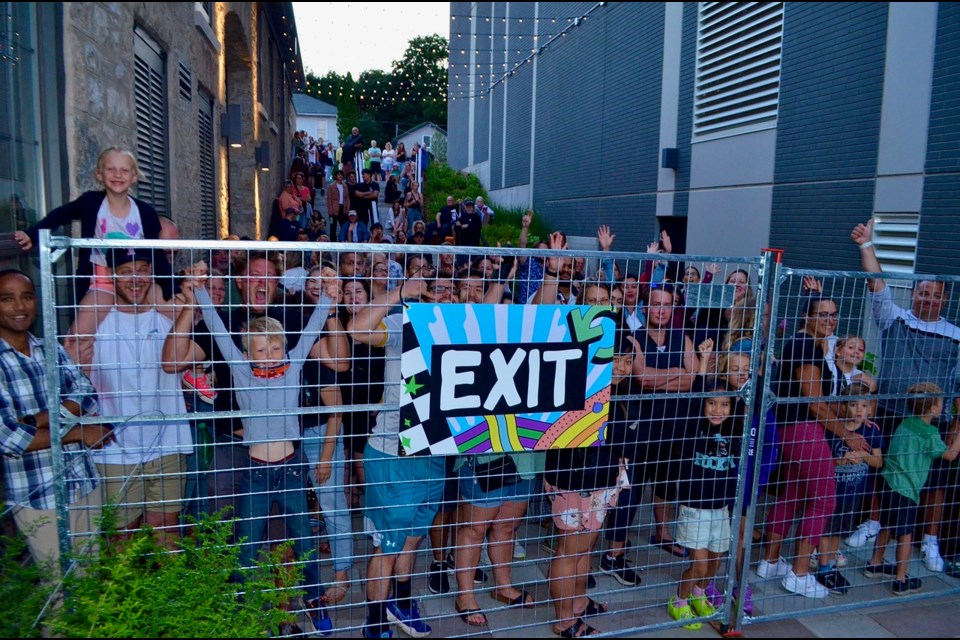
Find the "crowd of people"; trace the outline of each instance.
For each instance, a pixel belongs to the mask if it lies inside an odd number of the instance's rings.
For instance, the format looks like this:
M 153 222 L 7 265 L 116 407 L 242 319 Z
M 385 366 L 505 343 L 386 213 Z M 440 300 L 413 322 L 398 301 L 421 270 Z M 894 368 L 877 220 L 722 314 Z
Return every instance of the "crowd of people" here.
M 597 632 L 587 621 L 610 610 L 587 594 L 598 552 L 599 570 L 627 587 L 642 581 L 632 558 L 644 485 L 652 488 L 651 545 L 688 562 L 666 607 L 671 617 L 694 629 L 721 604 L 728 587 L 751 614 L 750 580 L 779 579 L 785 591 L 814 599 L 849 591 L 841 546 L 877 545 L 864 576 L 888 580 L 895 595 L 917 591 L 921 581 L 906 574 L 913 534 L 921 527 L 925 568 L 960 577 L 960 563 L 942 558 L 938 537 L 943 524 L 956 520 L 956 503 L 947 498 L 949 465 L 958 455 L 956 386 L 960 329 L 941 317 L 947 294 L 942 281 L 918 281 L 910 309 L 899 308 L 882 278 L 869 278 L 866 293 L 882 342 L 878 376 L 865 371 L 866 341 L 851 318 L 848 335 L 835 336 L 839 321 L 852 315 L 829 295 L 830 283 L 805 278 L 796 333 L 785 339 L 768 384 L 782 401 L 768 412 L 761 393 L 749 394 L 751 380 L 765 369 L 756 354 L 774 353 L 755 329 L 766 321 L 751 270 L 685 263 L 674 255 L 668 234 L 646 247 L 647 260 L 584 259 L 569 252 L 560 231 L 534 244 L 546 257 L 483 251 L 478 230 L 486 214 L 483 202 L 449 200 L 434 221 L 412 235 L 477 248 L 473 254 L 397 246 L 360 203 L 366 190 L 344 188 L 339 168 L 326 188 L 326 207 L 343 243 L 321 251 L 285 250 L 281 235 L 269 251 L 232 249 L 230 240 L 209 254 L 183 256 L 135 247 L 87 251 L 77 269 L 75 319 L 57 352 L 62 413 L 104 417 L 103 425 L 76 427 L 64 434 L 72 514 L 92 516 L 102 503 L 116 502 L 119 538 L 147 524 L 170 547 L 182 533 L 186 514 L 237 515 L 235 535 L 245 567 L 253 564 L 265 541 L 291 540 L 304 574 L 302 609 L 322 635 L 335 628 L 328 611 L 347 597 L 359 557 L 350 510 L 361 507 L 371 545 L 364 580 L 367 608 L 364 637 L 389 637 L 391 622 L 416 638 L 431 634 L 412 587 L 418 548 L 429 537 L 434 559 L 426 570 L 431 593 L 455 593 L 455 608 L 466 626 L 488 623 L 475 588 L 488 580 L 480 555 L 490 556 L 494 601 L 521 609 L 538 605 L 529 592 L 513 584 L 510 567 L 527 552 L 515 535 L 531 503 L 543 497 L 551 506 L 554 547 L 548 574 L 557 636 L 579 637 Z M 403 347 L 403 305 L 411 303 L 609 305 L 616 319 L 610 412 L 601 446 L 505 454 L 406 457 L 400 443 L 400 358 Z M 56 559 L 58 550 L 53 516 L 48 390 L 44 386 L 43 342 L 30 333 L 37 311 L 36 289 L 28 274 L 13 270 L 0 273 L 0 449 L 3 454 L 5 496 L 36 560 Z M 37 232 L 79 217 L 85 238 L 174 238 L 175 226 L 129 192 L 140 174 L 133 153 L 112 147 L 101 155 L 95 174 L 104 191 L 88 192 L 16 237 L 25 252 L 37 243 Z M 761 526 L 762 554 L 755 576 L 722 576 L 721 561 L 730 551 L 733 508 L 751 509 L 765 491 L 773 503 Z M 312 204 L 311 178 L 295 174 L 277 201 L 280 213 Z M 880 273 L 869 222 L 851 232 L 865 272 Z M 596 233 L 601 252 L 612 252 L 616 235 L 604 224 Z M 374 169 L 396 170 L 381 150 L 379 166 L 362 170 L 365 186 L 374 183 Z M 331 552 L 333 576 L 322 576 L 317 543 Z M 393 219 L 393 240 L 403 228 L 420 200 Z M 523 218 L 518 246 L 527 248 L 532 212 Z M 94 530 L 90 517 L 71 523 L 75 535 Z M 784 543 L 796 525 L 796 550 L 784 559 Z M 896 563 L 883 560 L 886 543 L 896 542 Z M 753 533 L 740 528 L 738 553 Z M 211 409 L 242 416 L 208 419 Z M 318 511 L 326 530 L 315 532 Z
M 293 157 L 291 168 L 283 189 L 273 204 L 267 237 L 285 241 L 303 240 L 314 241 L 369 242 L 374 229 L 380 229 L 390 241 L 400 243 L 437 243 L 448 238 L 459 244 L 478 246 L 480 239 L 480 226 L 492 222 L 494 213 L 479 197 L 476 203 L 458 202 L 455 208 L 443 207 L 435 221 L 426 221 L 421 179 L 430 155 L 416 142 L 408 154 L 403 142 L 398 142 L 396 150 L 388 141 L 382 150 L 373 139 L 368 148 L 358 128 L 354 127 L 348 139 L 335 147 L 331 142 L 316 141 L 304 131 L 296 132 L 292 143 Z M 381 211 L 381 183 L 383 183 L 382 203 L 385 210 Z M 423 221 L 423 226 L 417 227 L 417 221 Z

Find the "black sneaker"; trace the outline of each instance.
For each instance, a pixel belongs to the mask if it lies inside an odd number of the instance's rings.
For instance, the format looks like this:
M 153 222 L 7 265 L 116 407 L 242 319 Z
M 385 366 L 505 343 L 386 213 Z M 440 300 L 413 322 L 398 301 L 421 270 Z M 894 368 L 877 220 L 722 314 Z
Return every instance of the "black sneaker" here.
M 877 565 L 868 565 L 864 568 L 863 575 L 868 578 L 895 578 L 896 574 L 896 565 L 885 561 Z
M 904 581 L 896 580 L 892 583 L 891 588 L 892 593 L 897 596 L 906 595 L 910 593 L 921 591 L 922 583 L 920 579 L 907 577 Z
M 488 578 L 487 574 L 483 570 L 478 567 L 476 570 L 474 578 L 474 585 L 481 585 L 487 582 Z
M 478 567 L 476 570 L 474 578 L 474 585 L 480 585 L 486 583 L 488 580 L 488 576 L 483 570 Z M 448 554 L 446 564 L 447 570 L 455 572 L 455 561 L 452 553 Z M 434 593 L 438 593 L 435 590 Z
M 450 590 L 450 585 L 447 573 L 448 568 L 447 563 L 440 561 L 434 561 L 430 566 L 429 572 L 428 585 L 430 591 L 435 594 L 447 594 Z
M 847 593 L 849 589 L 850 583 L 838 570 L 835 569 L 827 572 L 817 572 L 815 577 L 818 582 L 832 593 L 841 595 Z
M 628 563 L 624 554 L 613 557 L 605 554 L 601 557 L 600 568 L 601 572 L 611 576 L 621 584 L 627 586 L 632 586 L 640 583 L 640 578 L 635 570 Z
M 597 586 L 597 582 L 595 577 L 592 572 L 588 574 L 587 583 L 587 589 L 595 589 Z

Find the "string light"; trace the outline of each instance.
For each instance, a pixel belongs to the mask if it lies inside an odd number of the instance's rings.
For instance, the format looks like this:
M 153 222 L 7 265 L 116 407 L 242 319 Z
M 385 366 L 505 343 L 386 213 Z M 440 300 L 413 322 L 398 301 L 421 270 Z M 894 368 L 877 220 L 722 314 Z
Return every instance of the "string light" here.
M 600 2 L 595 4 L 579 16 L 566 18 L 567 26 L 554 34 L 549 34 L 549 39 L 544 43 L 536 48 L 531 49 L 529 55 L 522 59 L 511 63 L 512 67 L 505 71 L 495 80 L 491 77 L 492 82 L 486 87 L 475 93 L 466 95 L 456 95 L 448 91 L 451 101 L 458 99 L 470 99 L 477 98 L 484 99 L 486 95 L 490 95 L 497 86 L 520 71 L 522 67 L 544 52 L 555 41 L 563 37 L 573 29 L 582 26 L 593 12 L 600 8 L 608 6 L 606 2 Z M 491 49 L 487 50 L 475 49 L 475 55 L 482 52 L 497 53 L 508 53 L 503 49 Z M 450 63 L 449 68 L 454 69 L 457 64 L 461 64 L 469 70 L 470 65 L 466 63 Z M 550 18 L 552 24 L 565 18 Z M 476 68 L 480 69 L 487 65 L 476 64 Z M 523 18 L 516 18 L 518 24 L 522 24 Z M 501 66 L 506 70 L 509 64 L 505 62 Z M 538 18 L 534 20 L 538 26 L 542 19 Z M 470 83 L 449 83 L 457 86 Z M 472 21 L 472 16 L 466 16 L 468 22 Z M 490 66 L 492 70 L 494 64 L 491 59 Z M 521 50 L 516 50 L 516 54 L 521 54 Z M 506 22 L 507 18 L 502 18 L 502 22 Z M 496 37 L 514 37 L 505 35 Z M 536 34 L 533 40 L 537 40 Z M 491 20 L 486 18 L 487 23 Z

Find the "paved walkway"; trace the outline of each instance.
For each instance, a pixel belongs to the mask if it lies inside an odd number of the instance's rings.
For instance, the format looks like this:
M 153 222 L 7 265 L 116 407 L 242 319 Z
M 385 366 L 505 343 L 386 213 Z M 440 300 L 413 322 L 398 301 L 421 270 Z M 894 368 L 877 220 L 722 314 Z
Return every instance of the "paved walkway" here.
M 916 551 L 909 572 L 923 580 L 923 591 L 903 598 L 891 595 L 888 583 L 865 578 L 861 573 L 870 551 L 866 548 L 847 551 L 849 565 L 843 572 L 853 584 L 849 594 L 815 601 L 784 592 L 778 581 L 750 577 L 757 617 L 741 628 L 746 637 L 810 638 L 819 637 L 900 637 L 908 638 L 956 636 L 960 630 L 960 580 L 925 571 Z M 665 606 L 686 563 L 647 543 L 651 528 L 643 523 L 635 529 L 638 543 L 631 552 L 636 567 L 644 567 L 641 585 L 626 588 L 607 575 L 595 571 L 597 586 L 588 593 L 593 599 L 610 605 L 611 612 L 589 621 L 598 629 L 609 634 L 650 637 L 716 637 L 715 631 L 706 624 L 699 632 L 678 628 L 668 615 Z M 530 609 L 511 609 L 489 597 L 494 579 L 476 587 L 477 599 L 488 619 L 488 626 L 468 627 L 456 614 L 453 594 L 435 595 L 428 590 L 426 571 L 433 557 L 426 542 L 417 558 L 412 594 L 420 599 L 422 612 L 434 630 L 432 637 L 466 636 L 552 638 L 553 605 L 545 605 Z M 531 518 L 521 526 L 517 538 L 524 540 L 527 558 L 512 563 L 512 581 L 518 588 L 528 590 L 537 602 L 549 602 L 547 574 L 551 553 L 540 544 L 550 533 Z M 351 573 L 355 577 L 347 599 L 332 611 L 338 637 L 357 637 L 366 615 L 361 575 L 365 575 L 366 556 L 372 551 L 365 536 L 357 535 L 356 553 L 360 558 Z M 651 523 L 648 499 L 637 522 Z M 357 512 L 354 518 L 354 531 L 362 531 L 362 520 Z M 329 575 L 329 556 L 323 556 L 325 575 Z M 752 551 L 754 562 L 759 559 L 759 548 Z M 595 556 L 593 566 L 597 568 L 600 556 Z M 455 589 L 456 581 L 451 573 L 450 580 Z

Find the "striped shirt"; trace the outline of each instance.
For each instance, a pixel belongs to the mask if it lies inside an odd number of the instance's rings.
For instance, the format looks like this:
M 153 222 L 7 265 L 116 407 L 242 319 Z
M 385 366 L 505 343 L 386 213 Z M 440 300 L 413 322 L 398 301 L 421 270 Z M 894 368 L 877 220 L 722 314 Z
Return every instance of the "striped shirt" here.
M 5 500 L 10 504 L 37 509 L 51 509 L 55 507 L 51 448 L 26 452 L 35 434 L 35 428 L 19 420 L 49 409 L 45 373 L 45 355 L 43 342 L 31 334 L 28 337 L 31 355 L 25 356 L 0 337 L 0 456 L 3 462 Z M 70 443 L 63 446 L 65 476 L 69 502 L 73 502 L 95 489 L 98 483 L 95 469 L 86 450 L 80 443 Z M 61 400 L 71 400 L 79 404 L 85 414 L 96 414 L 98 407 L 94 389 L 88 380 L 70 360 L 65 351 L 57 344 L 58 368 Z

